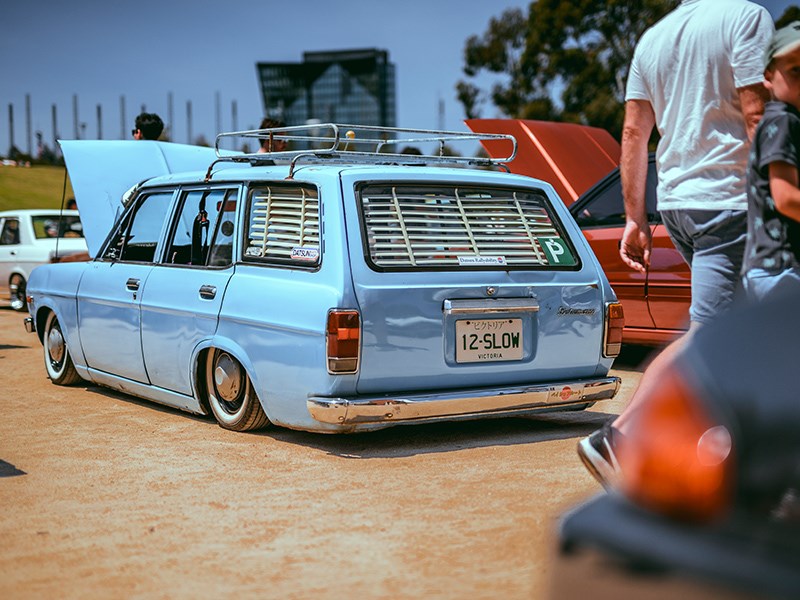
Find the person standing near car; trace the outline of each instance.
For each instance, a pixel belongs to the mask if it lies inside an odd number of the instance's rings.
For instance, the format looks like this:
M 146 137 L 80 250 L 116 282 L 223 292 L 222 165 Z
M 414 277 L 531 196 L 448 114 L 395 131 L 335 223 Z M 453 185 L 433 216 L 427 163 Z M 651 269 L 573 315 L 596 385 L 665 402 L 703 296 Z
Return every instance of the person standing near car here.
M 132 131 L 133 138 L 136 140 L 158 140 L 164 128 L 164 124 L 162 120 L 157 114 L 142 112 L 136 117 L 134 129 Z
M 800 293 L 800 46 L 800 22 L 793 22 L 776 33 L 765 54 L 765 85 L 773 98 L 766 106 L 764 115 L 756 131 L 748 172 L 748 234 L 743 271 L 743 283 L 749 300 L 760 301 L 772 293 L 792 289 Z
M 767 97 L 763 82 L 763 52 L 775 29 L 768 10 L 748 0 L 683 0 L 681 4 L 643 34 L 635 49 L 627 83 L 624 126 L 622 135 L 621 174 L 626 213 L 626 225 L 620 245 L 621 259 L 632 268 L 646 274 L 651 259 L 652 238 L 644 204 L 649 140 L 654 126 L 661 136 L 656 153 L 658 175 L 657 206 L 666 230 L 691 269 L 690 334 L 695 327 L 709 321 L 728 308 L 738 287 L 746 237 L 746 171 L 749 146 Z M 614 437 L 625 434 L 627 423 L 644 388 L 658 384 L 660 365 L 681 346 L 681 339 L 664 350 L 643 373 L 638 391 L 617 419 L 578 443 L 578 453 L 588 470 L 605 486 L 612 484 L 620 467 L 614 452 Z

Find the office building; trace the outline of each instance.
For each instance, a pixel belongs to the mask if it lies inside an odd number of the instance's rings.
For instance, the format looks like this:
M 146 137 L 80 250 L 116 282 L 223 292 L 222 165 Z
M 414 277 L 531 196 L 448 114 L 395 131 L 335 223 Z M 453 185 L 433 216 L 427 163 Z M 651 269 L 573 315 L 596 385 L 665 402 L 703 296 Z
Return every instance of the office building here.
M 389 62 L 387 51 L 375 49 L 316 52 L 305 52 L 301 63 L 275 63 L 262 62 L 257 65 L 265 116 L 283 120 L 287 125 L 303 125 L 313 121 L 394 127 L 396 123 L 395 92 L 395 66 Z

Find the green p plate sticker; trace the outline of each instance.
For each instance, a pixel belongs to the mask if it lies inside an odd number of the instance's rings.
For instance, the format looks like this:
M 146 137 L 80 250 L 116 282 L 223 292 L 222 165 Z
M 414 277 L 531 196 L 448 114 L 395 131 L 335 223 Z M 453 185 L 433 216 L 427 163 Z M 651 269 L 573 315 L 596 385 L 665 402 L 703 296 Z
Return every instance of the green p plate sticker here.
M 539 241 L 547 257 L 550 266 L 572 266 L 576 264 L 575 258 L 571 253 L 566 243 L 561 238 L 539 238 Z

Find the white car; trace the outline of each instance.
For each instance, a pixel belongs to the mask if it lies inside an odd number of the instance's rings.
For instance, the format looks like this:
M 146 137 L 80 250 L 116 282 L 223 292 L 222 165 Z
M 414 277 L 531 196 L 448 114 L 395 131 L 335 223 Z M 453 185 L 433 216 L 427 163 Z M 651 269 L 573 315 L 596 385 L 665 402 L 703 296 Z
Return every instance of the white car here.
M 26 286 L 31 271 L 38 265 L 58 261 L 62 258 L 88 253 L 78 210 L 27 209 L 0 212 L 0 301 L 9 301 L 14 310 L 26 310 Z

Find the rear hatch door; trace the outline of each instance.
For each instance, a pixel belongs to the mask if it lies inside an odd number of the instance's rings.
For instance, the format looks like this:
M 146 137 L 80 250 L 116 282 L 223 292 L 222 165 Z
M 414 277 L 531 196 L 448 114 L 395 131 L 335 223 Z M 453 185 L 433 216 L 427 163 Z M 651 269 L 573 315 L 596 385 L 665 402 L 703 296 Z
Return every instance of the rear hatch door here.
M 357 392 L 370 393 L 511 385 L 596 375 L 599 369 L 603 328 L 603 291 L 595 261 L 581 258 L 588 246 L 572 243 L 580 234 L 557 199 L 549 185 L 535 185 L 527 178 L 479 172 L 432 169 L 427 180 L 404 169 L 387 177 L 384 171 L 373 174 L 366 170 L 343 172 L 342 179 L 353 284 L 362 320 L 362 353 Z

